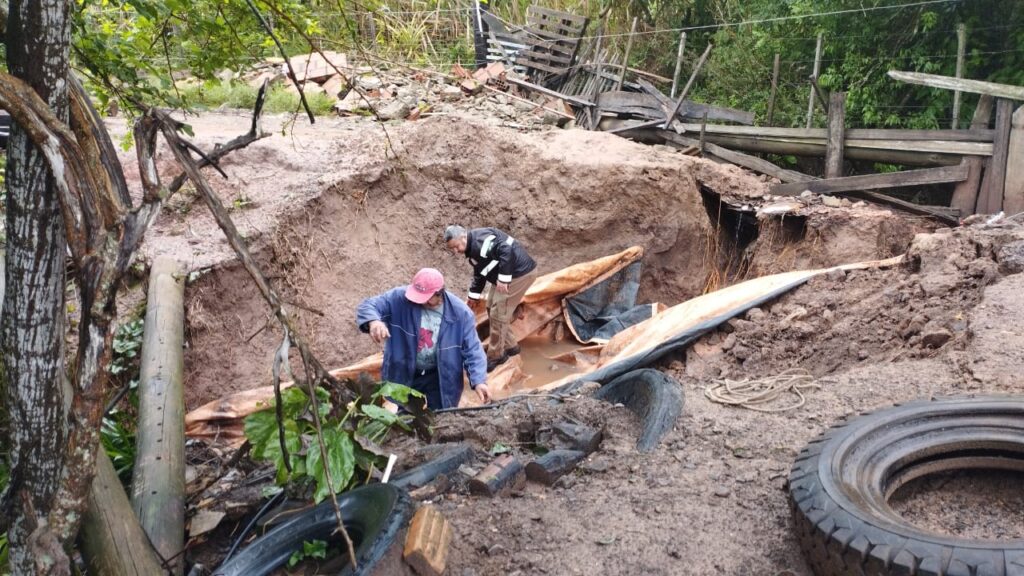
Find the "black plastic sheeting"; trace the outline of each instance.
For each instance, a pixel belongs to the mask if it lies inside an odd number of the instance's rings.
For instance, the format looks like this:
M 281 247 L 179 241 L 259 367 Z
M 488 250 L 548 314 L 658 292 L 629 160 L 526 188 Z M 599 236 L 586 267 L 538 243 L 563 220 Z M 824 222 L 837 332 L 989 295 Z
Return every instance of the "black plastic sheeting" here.
M 584 382 L 597 382 L 605 384 L 626 373 L 648 366 L 673 352 L 684 349 L 703 335 L 732 318 L 772 300 L 807 282 L 812 276 L 808 276 L 782 286 L 771 292 L 694 326 L 682 331 L 670 339 L 654 347 L 584 375 L 577 379 L 556 389 L 552 393 L 574 393 Z
M 641 271 L 641 261 L 635 261 L 606 279 L 566 300 L 566 310 L 574 331 L 582 343 L 597 341 L 606 341 L 622 330 L 650 318 L 652 314 L 653 305 L 636 305 L 640 283 Z
M 354 572 L 349 564 L 338 574 L 345 575 L 368 574 L 388 551 L 412 514 L 413 508 L 410 498 L 404 490 L 388 484 L 372 484 L 353 489 L 338 496 L 338 503 L 346 529 L 353 541 L 359 568 Z M 340 535 L 331 536 L 338 527 L 332 501 L 326 500 L 309 511 L 286 521 L 255 541 L 213 572 L 214 576 L 260 576 L 268 574 L 286 564 L 293 551 L 302 549 L 303 542 L 313 540 L 340 541 Z

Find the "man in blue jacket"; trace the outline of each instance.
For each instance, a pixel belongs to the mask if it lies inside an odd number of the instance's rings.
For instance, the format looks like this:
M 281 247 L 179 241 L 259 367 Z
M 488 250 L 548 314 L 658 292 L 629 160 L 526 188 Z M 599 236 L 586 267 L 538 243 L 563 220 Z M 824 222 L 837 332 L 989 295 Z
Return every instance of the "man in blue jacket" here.
M 412 283 L 364 300 L 357 309 L 357 324 L 362 332 L 369 333 L 376 343 L 385 342 L 382 376 L 383 380 L 402 384 L 424 393 L 429 409 L 457 407 L 463 390 L 463 372 L 468 373 L 471 387 L 483 403 L 491 401 L 486 381 L 486 357 L 475 328 L 475 315 L 462 300 L 445 290 L 443 276 L 437 269 L 423 268 L 414 277 Z

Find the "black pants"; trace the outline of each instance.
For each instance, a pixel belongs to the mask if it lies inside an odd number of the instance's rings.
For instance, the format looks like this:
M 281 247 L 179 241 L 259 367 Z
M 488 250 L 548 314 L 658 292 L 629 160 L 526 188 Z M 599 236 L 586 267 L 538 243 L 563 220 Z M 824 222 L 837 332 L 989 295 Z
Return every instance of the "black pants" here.
M 436 368 L 425 371 L 417 371 L 414 375 L 413 381 L 410 387 L 422 393 L 426 396 L 428 408 L 434 410 L 442 408 L 442 402 L 439 383 L 439 375 Z

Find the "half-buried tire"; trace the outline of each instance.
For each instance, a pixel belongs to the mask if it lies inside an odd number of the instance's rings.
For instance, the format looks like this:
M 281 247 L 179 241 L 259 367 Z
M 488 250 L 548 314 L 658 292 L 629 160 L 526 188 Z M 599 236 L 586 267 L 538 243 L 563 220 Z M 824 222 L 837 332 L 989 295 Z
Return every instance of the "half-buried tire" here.
M 595 391 L 593 397 L 613 403 L 622 403 L 641 419 L 641 432 L 636 448 L 642 452 L 648 452 L 656 448 L 664 434 L 671 430 L 682 411 L 683 397 L 681 388 L 676 380 L 657 370 L 651 369 L 639 369 L 622 375 Z
M 819 576 L 845 575 L 986 576 L 1024 576 L 1024 540 L 971 540 L 937 534 L 912 525 L 894 511 L 887 500 L 899 487 L 916 478 L 938 472 L 962 469 L 990 469 L 1024 471 L 1024 397 L 1002 397 L 952 398 L 914 402 L 861 416 L 835 427 L 811 443 L 800 453 L 789 478 L 790 501 L 800 545 L 812 569 Z
M 387 484 L 373 484 L 354 489 L 338 496 L 338 503 L 346 529 L 353 541 L 359 568 L 356 572 L 348 564 L 339 574 L 373 574 L 373 570 L 393 545 L 412 513 L 412 504 L 405 491 Z M 283 523 L 255 541 L 213 572 L 217 576 L 259 576 L 269 574 L 286 563 L 294 551 L 301 550 L 305 541 L 320 540 L 344 547 L 340 534 L 333 534 L 337 528 L 337 521 L 331 500 L 326 500 L 309 511 Z

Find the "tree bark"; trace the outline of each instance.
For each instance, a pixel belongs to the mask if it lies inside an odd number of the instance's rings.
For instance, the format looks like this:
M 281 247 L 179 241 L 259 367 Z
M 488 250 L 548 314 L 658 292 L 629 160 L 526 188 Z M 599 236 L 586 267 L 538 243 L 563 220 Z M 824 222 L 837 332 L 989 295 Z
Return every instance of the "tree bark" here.
M 64 265 L 67 249 L 57 190 L 42 154 L 30 143 L 26 133 L 15 123 L 8 145 L 7 176 L 7 250 L 3 320 L 0 337 L 5 374 L 5 408 L 9 413 L 10 431 L 8 440 L 11 462 L 11 477 L 1 516 L 10 519 L 9 532 L 11 573 L 30 574 L 60 570 L 30 550 L 29 535 L 43 528 L 61 479 L 63 446 L 67 435 L 65 421 L 66 407 L 64 351 Z M 64 121 L 68 117 L 67 81 L 70 32 L 69 3 L 63 0 L 10 1 L 6 35 L 9 72 L 27 82 Z

